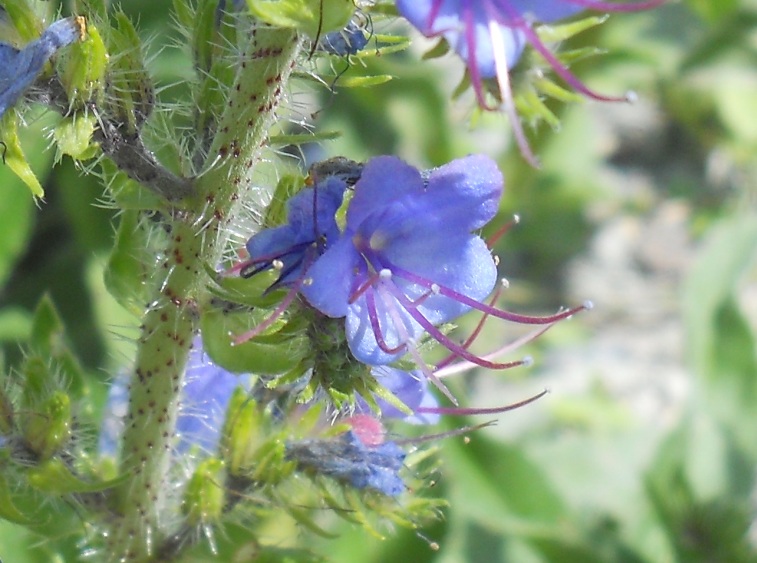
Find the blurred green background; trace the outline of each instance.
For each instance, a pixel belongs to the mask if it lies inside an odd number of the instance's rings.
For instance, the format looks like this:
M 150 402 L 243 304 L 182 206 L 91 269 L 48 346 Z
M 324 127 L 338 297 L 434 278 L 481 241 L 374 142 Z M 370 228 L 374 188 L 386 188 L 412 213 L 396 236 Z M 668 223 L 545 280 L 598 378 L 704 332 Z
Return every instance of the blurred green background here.
M 390 73 L 397 79 L 370 89 L 308 90 L 325 107 L 316 120 L 318 128 L 342 130 L 343 136 L 312 151 L 324 158 L 341 154 L 360 161 L 379 154 L 396 154 L 420 167 L 438 165 L 470 152 L 485 152 L 498 160 L 507 180 L 500 224 L 517 212 L 522 222 L 497 244 L 501 273 L 511 281 L 501 305 L 518 312 L 547 313 L 591 298 L 596 308 L 556 327 L 524 351 L 536 357 L 535 367 L 504 373 L 475 373 L 454 383 L 469 406 L 494 406 L 520 400 L 547 388 L 552 392 L 534 405 L 498 417 L 498 425 L 472 435 L 469 444 L 457 437 L 442 442 L 442 463 L 429 494 L 447 496 L 451 504 L 440 523 L 421 532 L 388 533 L 388 539 L 367 538 L 363 529 L 341 524 L 339 539 L 323 541 L 322 550 L 337 562 L 589 561 L 702 562 L 757 561 L 757 494 L 754 489 L 757 472 L 757 268 L 757 4 L 754 0 L 674 1 L 652 12 L 614 16 L 605 24 L 570 40 L 570 46 L 600 45 L 609 52 L 572 66 L 591 87 L 606 93 L 638 92 L 638 103 L 551 105 L 563 122 L 558 132 L 542 127 L 532 133 L 533 144 L 544 166 L 538 171 L 528 167 L 513 147 L 505 116 L 476 114 L 470 95 L 450 103 L 450 95 L 462 74 L 462 64 L 451 56 L 422 63 L 419 56 L 433 44 L 418 37 L 409 53 L 371 58 L 368 69 L 357 63 L 345 74 Z M 6 167 L 0 167 L 0 337 L 6 370 L 20 360 L 19 343 L 29 334 L 32 310 L 45 291 L 54 297 L 77 352 L 94 379 L 104 382 L 126 361 L 138 320 L 120 309 L 104 290 L 102 273 L 118 219 L 114 211 L 98 204 L 103 188 L 66 159 L 51 170 L 54 152 L 46 149 L 51 116 L 33 112 L 23 133 L 24 149 L 46 187 L 47 199 L 36 207 L 27 190 Z M 151 42 L 151 67 L 160 85 L 176 83 L 191 67 L 173 45 L 167 3 L 132 0 L 123 6 Z M 36 541 L 12 525 L 0 524 L 0 558 L 5 562 L 47 561 L 28 548 Z M 521 335 L 517 327 L 491 322 L 480 345 L 485 349 Z M 404 29 L 376 19 L 375 33 L 399 33 Z M 448 420 L 450 429 L 470 421 Z

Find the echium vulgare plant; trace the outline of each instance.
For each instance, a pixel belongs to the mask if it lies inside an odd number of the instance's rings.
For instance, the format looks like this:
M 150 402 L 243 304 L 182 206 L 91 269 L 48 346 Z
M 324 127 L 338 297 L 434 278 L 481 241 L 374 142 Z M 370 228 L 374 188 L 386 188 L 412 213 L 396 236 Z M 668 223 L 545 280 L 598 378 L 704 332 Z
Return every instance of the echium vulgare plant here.
M 390 54 L 409 45 L 407 39 L 376 33 L 388 20 L 404 18 L 426 36 L 439 36 L 464 60 L 478 103 L 509 112 L 522 153 L 533 160 L 514 109 L 519 87 L 508 76 L 529 44 L 569 87 L 602 100 L 571 74 L 549 37 L 561 40 L 600 21 L 576 17 L 581 10 L 618 11 L 648 8 L 660 2 L 629 4 L 580 0 L 438 0 L 358 2 L 351 0 L 176 0 L 165 5 L 192 76 L 169 89 L 156 88 L 136 23 L 104 0 L 75 0 L 64 14 L 50 1 L 5 0 L 0 9 L 0 130 L 4 164 L 14 171 L 44 207 L 44 192 L 24 154 L 19 133 L 44 109 L 57 116 L 50 137 L 59 158 L 73 158 L 82 173 L 99 176 L 104 188 L 98 200 L 117 210 L 118 227 L 104 285 L 125 309 L 140 319 L 132 358 L 108 378 L 109 393 L 84 368 L 66 344 L 63 326 L 49 297 L 41 299 L 22 359 L 2 376 L 0 388 L 0 517 L 39 533 L 44 547 L 62 558 L 123 561 L 280 559 L 317 560 L 292 526 L 327 535 L 327 510 L 381 536 L 397 525 L 415 529 L 440 516 L 444 505 L 427 487 L 437 441 L 490 423 L 432 431 L 446 415 L 493 415 L 525 405 L 540 396 L 474 407 L 445 383 L 454 374 L 481 367 L 500 371 L 529 363 L 530 359 L 500 359 L 559 322 L 588 307 L 588 303 L 540 317 L 518 314 L 499 307 L 498 262 L 480 231 L 495 218 L 505 181 L 491 156 L 470 154 L 431 169 L 419 169 L 397 156 L 377 156 L 359 164 L 342 156 L 308 164 L 307 175 L 295 173 L 280 149 L 324 140 L 299 100 L 300 90 L 340 87 L 335 64 Z M 472 346 L 486 324 L 501 322 L 531 326 L 524 334 L 482 355 Z M 480 315 L 477 327 L 461 340 L 451 324 L 468 311 Z M 397 437 L 406 424 L 427 428 L 419 437 Z M 288 518 L 291 537 L 271 535 L 271 528 Z M 389 80 L 382 76 L 366 79 L 367 86 Z M 495 239 L 507 226 L 494 225 Z M 550 37 L 540 24 L 553 23 Z

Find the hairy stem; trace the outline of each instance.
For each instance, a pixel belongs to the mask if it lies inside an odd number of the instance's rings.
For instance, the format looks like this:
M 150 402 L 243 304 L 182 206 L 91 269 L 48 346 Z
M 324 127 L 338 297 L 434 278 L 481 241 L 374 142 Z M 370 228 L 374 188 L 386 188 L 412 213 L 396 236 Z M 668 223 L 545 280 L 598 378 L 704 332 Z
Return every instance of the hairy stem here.
M 194 194 L 183 201 L 185 212 L 172 220 L 170 242 L 155 278 L 161 281 L 144 317 L 130 392 L 130 401 L 122 447 L 121 472 L 130 477 L 117 491 L 116 512 L 120 515 L 111 527 L 109 552 L 119 561 L 149 561 L 156 557 L 157 548 L 171 531 L 158 515 L 172 486 L 167 481 L 179 397 L 188 353 L 198 320 L 197 303 L 202 301 L 205 288 L 204 265 L 217 265 L 227 239 L 228 225 L 234 218 L 237 204 L 247 197 L 249 173 L 265 140 L 283 89 L 300 48 L 300 42 L 292 30 L 252 29 L 248 31 L 249 43 L 241 56 L 234 84 L 230 86 L 227 106 L 219 121 L 209 160 L 213 165 L 194 181 Z

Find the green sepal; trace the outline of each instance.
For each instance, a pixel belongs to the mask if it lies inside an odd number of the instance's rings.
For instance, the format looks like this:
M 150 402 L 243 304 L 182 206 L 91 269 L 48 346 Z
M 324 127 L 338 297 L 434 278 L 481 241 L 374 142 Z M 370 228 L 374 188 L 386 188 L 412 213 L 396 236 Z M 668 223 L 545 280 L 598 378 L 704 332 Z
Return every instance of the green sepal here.
M 93 25 L 89 19 L 86 26 L 86 37 L 81 41 L 76 42 L 68 49 L 66 59 L 61 76 L 61 81 L 70 100 L 82 105 L 87 102 L 92 101 L 100 102 L 101 93 L 108 63 L 108 53 L 104 42 L 99 32 Z
M 607 21 L 608 17 L 606 14 L 601 16 L 591 16 L 579 20 L 558 25 L 547 25 L 543 24 L 537 27 L 537 33 L 541 41 L 548 43 L 556 43 L 564 41 L 582 32 L 602 24 Z
M 429 60 L 441 57 L 449 53 L 449 46 L 447 42 L 442 38 L 436 45 L 424 53 L 421 60 Z
M 224 464 L 222 460 L 215 458 L 207 458 L 198 465 L 186 486 L 181 507 L 182 512 L 186 517 L 188 525 L 193 526 L 215 522 L 221 518 L 226 501 L 225 489 L 223 485 L 224 477 Z
M 88 482 L 74 475 L 71 471 L 61 460 L 56 458 L 45 462 L 27 471 L 27 479 L 30 485 L 41 492 L 57 495 L 62 495 L 76 493 L 91 493 L 103 491 L 117 486 L 126 481 L 128 475 L 123 475 L 111 480 Z
M 262 415 L 256 403 L 243 388 L 237 387 L 234 391 L 227 407 L 226 416 L 221 434 L 219 450 L 227 467 L 228 474 L 235 477 L 246 476 L 247 470 L 252 464 L 254 452 L 258 444 L 263 422 Z
M 312 39 L 317 40 L 318 34 L 323 35 L 330 32 L 342 29 L 347 25 L 355 10 L 354 0 L 246 0 L 252 14 L 261 20 L 275 27 L 292 28 L 304 33 Z
M 173 16 L 180 27 L 186 29 L 192 29 L 196 22 L 195 18 L 196 12 L 192 4 L 187 0 L 172 0 L 173 12 Z
M 232 313 L 217 309 L 211 309 L 202 312 L 201 323 L 204 349 L 214 361 L 229 371 L 240 373 L 253 373 L 261 375 L 273 375 L 288 371 L 297 365 L 308 353 L 308 341 L 303 334 L 292 334 L 286 327 L 284 316 L 275 322 L 273 326 L 257 337 L 241 344 L 233 345 L 232 341 L 235 335 L 240 335 L 250 330 L 268 318 L 273 313 L 266 309 L 256 309 L 239 313 Z
M 108 0 L 75 0 L 73 12 L 86 15 L 89 21 L 96 19 L 98 21 L 105 21 L 108 12 L 107 8 Z
M 533 86 L 544 94 L 550 97 L 565 103 L 579 103 L 583 101 L 583 97 L 577 93 L 563 88 L 554 82 L 546 78 L 542 77 L 532 81 Z
M 30 525 L 36 522 L 26 516 L 22 511 L 17 508 L 13 502 L 8 482 L 2 470 L 0 470 L 0 518 L 21 525 Z
M 33 8 L 27 0 L 4 0 L 3 7 L 19 36 L 22 41 L 27 42 L 34 40 L 40 36 L 42 29 L 42 23 L 36 15 L 37 11 Z
M 56 127 L 54 131 L 54 137 L 57 144 L 56 161 L 60 161 L 65 153 L 77 160 L 88 160 L 98 155 L 100 151 L 99 145 L 91 142 L 98 121 L 94 115 L 78 112 L 63 119 Z
M 370 76 L 353 76 L 343 77 L 339 79 L 339 86 L 347 88 L 367 87 L 379 85 L 386 83 L 393 79 L 394 77 L 390 75 L 374 75 Z
M 329 532 L 315 522 L 313 518 L 310 515 L 311 511 L 291 505 L 285 505 L 287 513 L 298 523 L 314 534 L 327 539 L 334 539 L 340 536 L 337 533 Z
M 55 391 L 34 410 L 25 411 L 22 415 L 22 434 L 27 445 L 41 460 L 47 460 L 59 452 L 69 442 L 72 432 L 72 417 L 70 400 L 67 394 L 61 391 Z
M 3 152 L 5 164 L 25 183 L 32 193 L 35 198 L 44 198 L 44 191 L 38 179 L 30 167 L 21 147 L 17 127 L 18 116 L 15 109 L 9 108 L 0 120 L 0 137 L 4 145 Z
M 13 400 L 5 387 L 0 387 L 0 436 L 6 436 L 11 434 L 15 428 L 15 412 Z
M 50 297 L 46 294 L 40 300 L 34 313 L 29 347 L 40 357 L 44 359 L 44 364 L 50 375 L 55 375 L 61 382 L 65 382 L 66 388 L 74 397 L 80 397 L 84 391 L 84 372 L 77 358 L 71 351 L 66 342 L 64 325 Z M 29 355 L 26 360 L 32 359 L 33 355 Z M 28 386 L 28 377 L 25 385 Z
M 342 134 L 340 131 L 332 130 L 330 131 L 326 131 L 303 134 L 287 134 L 271 135 L 269 138 L 269 144 L 276 146 L 299 145 L 310 143 L 315 143 L 334 140 L 339 138 Z
M 266 308 L 272 309 L 281 299 L 281 292 L 273 291 L 265 293 L 276 280 L 278 273 L 272 270 L 261 272 L 249 278 L 243 278 L 239 276 L 220 275 L 208 267 L 205 271 L 214 282 L 209 287 L 210 292 L 218 299 L 241 306 Z
M 117 12 L 114 17 L 116 25 L 110 29 L 107 41 L 108 51 L 111 55 L 108 77 L 109 86 L 106 101 L 109 107 L 109 111 L 125 125 L 128 132 L 133 133 L 144 120 L 150 115 L 154 101 L 153 86 L 142 57 L 142 44 L 136 30 L 128 17 L 122 12 Z
M 142 312 L 150 291 L 149 280 L 151 271 L 149 267 L 148 240 L 148 235 L 145 229 L 141 226 L 140 211 L 129 210 L 122 212 L 114 246 L 108 261 L 104 274 L 104 283 L 110 294 L 126 309 L 138 315 Z
M 217 21 L 217 13 L 218 1 L 201 0 L 194 14 L 194 18 L 191 23 L 192 35 L 192 48 L 194 56 L 195 67 L 204 72 L 210 71 L 214 58 L 214 51 L 218 43 L 216 39 L 216 35 L 218 31 Z
M 273 197 L 266 211 L 264 220 L 261 228 L 269 228 L 278 226 L 284 224 L 287 219 L 287 203 L 292 197 L 302 190 L 305 185 L 305 179 L 298 175 L 287 174 L 281 177 L 274 191 Z
M 411 41 L 407 36 L 382 34 L 375 33 L 371 35 L 370 39 L 378 45 L 375 49 L 370 49 L 366 48 L 351 56 L 361 59 L 378 57 L 406 50 L 411 46 Z
M 560 125 L 559 119 L 544 103 L 536 91 L 531 88 L 526 88 L 515 97 L 515 106 L 519 115 L 523 120 L 534 125 L 543 120 L 549 124 L 553 129 L 558 129 Z

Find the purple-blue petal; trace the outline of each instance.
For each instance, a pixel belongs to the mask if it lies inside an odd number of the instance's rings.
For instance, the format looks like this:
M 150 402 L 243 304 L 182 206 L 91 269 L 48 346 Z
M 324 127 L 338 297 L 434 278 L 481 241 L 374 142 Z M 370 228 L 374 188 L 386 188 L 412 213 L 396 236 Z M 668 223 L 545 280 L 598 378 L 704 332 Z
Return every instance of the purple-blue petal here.
M 308 272 L 309 283 L 303 285 L 301 292 L 310 304 L 324 314 L 334 318 L 344 317 L 347 313 L 348 307 L 348 301 L 353 290 L 353 282 L 355 274 L 355 270 L 365 263 L 358 253 L 349 237 L 343 236 L 334 243 L 311 267 Z
M 355 186 L 355 193 L 347 213 L 347 231 L 351 231 L 351 227 L 359 225 L 377 210 L 383 209 L 387 206 L 405 198 L 411 198 L 423 192 L 424 188 L 424 183 L 419 171 L 397 157 L 389 156 L 380 156 L 372 159 L 365 165 L 360 179 Z
M 31 42 L 20 50 L 6 44 L 0 44 L 0 117 L 7 111 L 33 82 L 43 69 L 44 65 L 57 50 L 76 41 L 80 36 L 81 31 L 78 24 L 74 18 L 67 18 L 55 22 L 43 31 L 39 39 Z
M 196 339 L 188 361 L 176 429 L 180 437 L 178 449 L 181 453 L 196 445 L 206 451 L 214 451 L 217 445 L 225 417 L 227 406 L 233 392 L 240 384 L 240 377 L 214 364 L 201 347 L 201 341 Z
M 495 21 L 500 35 L 498 43 L 503 46 L 507 67 L 511 68 L 517 63 L 527 42 L 522 27 L 536 23 L 550 23 L 571 16 L 585 9 L 578 4 L 567 0 L 397 0 L 398 12 L 427 37 L 443 35 L 453 50 L 470 66 L 475 63 L 478 73 L 484 78 L 494 78 L 497 74 L 491 25 Z M 434 7 L 438 10 L 435 18 L 431 20 Z
M 404 349 L 392 355 L 380 348 L 372 325 L 370 321 L 366 295 L 362 296 L 349 306 L 345 323 L 345 332 L 350 350 L 357 360 L 367 364 L 377 366 L 387 364 L 397 360 L 406 353 Z M 403 334 L 416 341 L 424 332 L 423 328 L 394 300 L 387 303 L 377 303 L 376 312 L 384 341 L 390 349 L 395 348 L 409 340 Z M 402 320 L 402 327 L 397 326 L 392 311 Z

